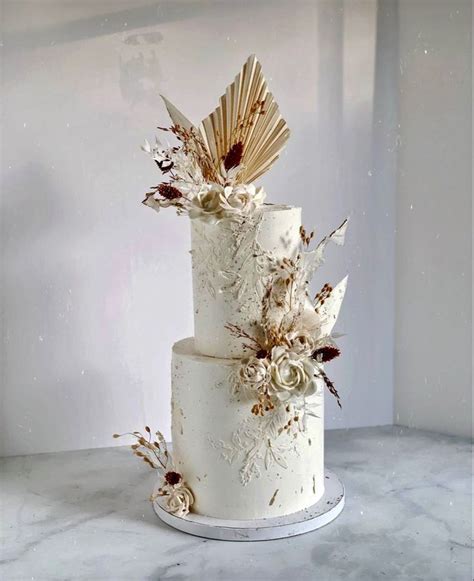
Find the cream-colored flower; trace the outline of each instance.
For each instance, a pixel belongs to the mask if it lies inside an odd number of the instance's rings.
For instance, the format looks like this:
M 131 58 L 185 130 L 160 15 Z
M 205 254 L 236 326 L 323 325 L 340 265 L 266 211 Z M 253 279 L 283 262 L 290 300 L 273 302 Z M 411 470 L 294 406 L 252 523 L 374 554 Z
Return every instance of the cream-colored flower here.
M 189 213 L 190 218 L 200 218 L 209 221 L 217 221 L 219 218 L 222 210 L 221 203 L 221 196 L 223 189 L 221 186 L 216 185 L 205 189 L 200 192 L 193 198 Z
M 289 347 L 290 351 L 301 357 L 310 357 L 313 352 L 315 348 L 315 342 L 312 336 L 309 332 L 304 329 L 299 330 L 291 332 L 286 335 L 285 340 Z
M 186 516 L 194 502 L 194 497 L 190 489 L 181 483 L 175 486 L 167 487 L 166 502 L 168 511 L 173 514 L 180 517 Z
M 274 393 L 282 402 L 287 400 L 305 395 L 311 395 L 316 392 L 317 384 L 315 374 L 315 367 L 310 358 L 300 356 L 292 352 L 281 346 L 272 348 L 270 370 L 271 376 L 270 391 Z
M 257 390 L 268 382 L 270 378 L 269 367 L 269 362 L 265 359 L 260 359 L 256 357 L 249 357 L 249 358 L 242 360 L 238 372 L 238 381 L 246 388 L 253 390 Z
M 242 184 L 234 187 L 230 186 L 226 186 L 221 194 L 221 204 L 222 208 L 226 213 L 233 214 L 242 214 L 247 215 L 253 212 L 261 205 L 262 205 L 266 195 L 262 187 L 256 188 L 254 184 Z

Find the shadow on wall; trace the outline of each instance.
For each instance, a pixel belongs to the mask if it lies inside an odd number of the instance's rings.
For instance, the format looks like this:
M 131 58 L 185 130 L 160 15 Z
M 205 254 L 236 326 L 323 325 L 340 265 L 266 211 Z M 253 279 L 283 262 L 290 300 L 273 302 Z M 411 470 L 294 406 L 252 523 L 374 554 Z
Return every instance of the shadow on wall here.
M 4 181 L 4 201 L 2 211 L 3 292 L 4 356 L 2 395 L 3 402 L 1 423 L 5 434 L 1 445 L 6 451 L 16 448 L 12 444 L 12 440 L 23 440 L 25 449 L 29 449 L 36 438 L 44 438 L 46 434 L 67 446 L 68 441 L 82 439 L 67 420 L 73 410 L 82 410 L 82 418 L 75 418 L 75 426 L 81 426 L 85 434 L 93 429 L 94 419 L 108 413 L 113 405 L 112 389 L 89 355 L 87 333 L 95 333 L 94 329 L 88 329 L 82 313 L 73 303 L 72 290 L 90 283 L 81 278 L 80 251 L 75 257 L 69 241 L 73 238 L 79 249 L 88 232 L 74 228 L 64 194 L 50 178 L 51 173 L 38 160 L 23 166 L 20 172 L 12 171 Z M 24 407 L 16 411 L 13 417 L 6 411 L 20 405 Z M 51 401 L 55 410 L 54 419 L 49 409 Z M 9 398 L 15 399 L 10 407 Z M 75 405 L 80 401 L 88 404 Z
M 152 106 L 156 101 L 156 97 L 162 84 L 162 73 L 159 58 L 155 47 L 163 41 L 163 36 L 158 31 L 140 34 L 130 34 L 124 40 L 124 48 L 119 55 L 119 85 L 121 94 L 124 100 L 132 106 L 148 101 Z
M 13 145 L 8 158 L 14 169 L 5 168 L 4 236 L 6 357 L 3 416 L 4 446 L 11 453 L 112 445 L 109 435 L 121 425 L 134 426 L 150 410 L 161 415 L 160 422 L 169 421 L 167 360 L 173 332 L 191 322 L 191 285 L 182 290 L 175 282 L 189 268 L 185 235 L 171 215 L 150 218 L 135 196 L 149 186 L 148 167 L 138 161 L 138 148 L 144 132 L 154 127 L 161 89 L 177 90 L 184 112 L 193 107 L 208 112 L 220 92 L 241 64 L 240 54 L 255 51 L 270 70 L 293 131 L 289 146 L 267 179 L 273 202 L 291 202 L 304 207 L 305 221 L 322 235 L 352 213 L 347 248 L 332 250 L 319 283 L 340 279 L 350 270 L 351 282 L 339 329 L 348 333 L 342 358 L 334 363 L 335 381 L 345 400 L 342 414 L 328 397 L 328 427 L 387 423 L 391 418 L 391 376 L 390 311 L 376 301 L 389 303 L 391 294 L 376 293 L 369 283 L 379 271 L 381 281 L 390 281 L 388 256 L 393 230 L 383 217 L 384 197 L 374 204 L 370 177 L 373 130 L 371 61 L 374 49 L 375 3 L 272 2 L 271 26 L 264 38 L 254 35 L 245 46 L 228 42 L 221 30 L 232 26 L 233 38 L 268 21 L 270 3 L 227 2 L 149 2 L 139 6 L 129 0 L 127 9 L 111 12 L 110 5 L 127 6 L 124 2 L 78 3 L 70 13 L 61 1 L 44 4 L 45 17 L 29 28 L 26 13 L 36 2 L 6 3 L 11 30 L 4 43 L 10 52 L 5 75 L 9 110 L 7 128 Z M 184 79 L 199 79 L 208 93 L 180 92 L 174 65 L 165 59 L 176 58 Z M 180 304 L 171 326 L 169 313 L 156 308 L 156 288 L 165 304 Z M 347 74 L 352 79 L 355 96 L 347 90 Z M 176 56 L 175 47 L 183 45 L 183 52 Z M 176 20 L 176 26 L 159 26 Z
M 222 8 L 222 3 L 216 0 L 206 1 L 201 0 L 181 2 L 177 0 L 157 1 L 146 3 L 140 6 L 135 6 L 133 0 L 129 0 L 130 8 L 110 12 L 110 5 L 106 2 L 98 2 L 95 8 L 88 2 L 84 9 L 88 14 L 95 9 L 98 14 L 74 20 L 66 20 L 51 26 L 29 28 L 27 34 L 24 30 L 11 32 L 6 31 L 3 38 L 4 47 L 3 52 L 7 53 L 11 50 L 27 50 L 90 39 L 113 34 L 126 32 L 131 30 L 188 20 L 198 17 L 204 17 L 208 14 L 215 14 L 217 8 Z M 233 14 L 241 14 L 243 10 L 248 10 L 249 4 L 244 0 L 231 1 L 225 5 L 226 18 Z M 60 0 L 48 3 L 48 10 L 53 14 L 64 14 L 64 2 Z M 15 0 L 4 3 L 6 10 L 15 8 Z M 274 4 L 287 5 L 289 0 L 277 0 Z M 102 6 L 109 11 L 102 12 Z M 30 3 L 25 1 L 26 6 Z
M 136 28 L 149 27 L 190 18 L 202 13 L 203 2 L 184 3 L 169 1 L 167 2 L 154 2 L 113 12 L 108 11 L 76 20 L 66 21 L 47 27 L 28 29 L 28 33 L 21 31 L 7 32 L 3 39 L 6 50 L 28 50 L 84 40 L 132 30 Z M 49 11 L 61 14 L 64 10 L 64 1 L 48 3 Z M 97 8 L 98 12 L 101 6 L 108 7 L 107 3 L 98 2 Z M 85 12 L 90 13 L 91 7 L 88 2 Z M 12 2 L 12 6 L 16 3 Z

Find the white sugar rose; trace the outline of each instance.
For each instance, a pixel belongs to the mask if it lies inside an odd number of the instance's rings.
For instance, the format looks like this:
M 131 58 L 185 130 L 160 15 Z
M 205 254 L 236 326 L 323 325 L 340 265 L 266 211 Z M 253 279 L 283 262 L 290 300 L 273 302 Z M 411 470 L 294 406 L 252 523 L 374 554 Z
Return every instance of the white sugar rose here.
M 302 329 L 302 330 L 289 333 L 286 335 L 285 340 L 289 347 L 290 351 L 301 357 L 310 357 L 313 352 L 315 348 L 315 342 L 311 334 L 307 330 Z
M 222 210 L 220 198 L 223 188 L 216 185 L 216 186 L 200 192 L 193 198 L 189 213 L 190 218 L 201 218 L 211 222 L 217 221 L 220 218 L 220 214 Z
M 255 211 L 263 202 L 266 195 L 262 187 L 257 188 L 252 184 L 242 184 L 234 187 L 230 186 L 226 186 L 221 196 L 221 205 L 224 211 L 231 214 L 243 214 L 248 215 Z
M 192 492 L 185 486 L 181 484 L 170 488 L 167 497 L 167 508 L 169 512 L 177 516 L 182 517 L 187 515 L 191 506 L 194 502 L 194 498 Z
M 281 346 L 272 348 L 270 369 L 271 377 L 270 389 L 282 401 L 286 401 L 293 397 L 297 397 L 305 395 L 312 395 L 317 390 L 317 384 L 315 376 L 315 366 L 309 358 L 301 357 Z
M 244 385 L 244 387 L 257 390 L 268 382 L 270 377 L 269 368 L 269 362 L 265 359 L 260 359 L 256 357 L 250 357 L 241 361 L 238 373 L 238 379 L 240 383 Z

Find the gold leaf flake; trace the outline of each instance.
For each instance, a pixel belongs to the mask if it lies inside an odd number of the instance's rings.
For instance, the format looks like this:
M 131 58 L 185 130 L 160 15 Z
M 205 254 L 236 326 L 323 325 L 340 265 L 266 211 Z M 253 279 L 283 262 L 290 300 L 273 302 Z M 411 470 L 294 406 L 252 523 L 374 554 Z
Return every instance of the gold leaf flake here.
M 274 504 L 277 493 L 278 493 L 279 489 L 276 489 L 271 498 L 270 503 L 269 501 L 269 506 L 272 506 Z

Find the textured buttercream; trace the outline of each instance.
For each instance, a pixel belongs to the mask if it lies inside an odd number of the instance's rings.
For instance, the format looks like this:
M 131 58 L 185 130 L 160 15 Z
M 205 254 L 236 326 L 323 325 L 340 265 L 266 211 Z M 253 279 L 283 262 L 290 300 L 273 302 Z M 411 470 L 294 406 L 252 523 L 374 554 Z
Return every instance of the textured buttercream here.
M 183 476 L 194 495 L 193 512 L 224 519 L 256 519 L 290 514 L 314 504 L 324 493 L 323 439 L 324 435 L 323 396 L 321 392 L 306 398 L 314 414 L 306 414 L 304 429 L 293 432 L 282 431 L 275 439 L 275 430 L 288 419 L 271 412 L 263 418 L 251 414 L 252 401 L 243 394 L 232 394 L 231 379 L 237 361 L 202 356 L 196 352 L 193 338 L 177 342 L 173 348 L 172 371 L 172 424 L 173 456 L 177 469 Z M 286 414 L 284 408 L 277 413 Z
M 261 302 L 264 286 L 275 259 L 294 257 L 298 250 L 300 239 L 301 209 L 285 206 L 266 206 L 254 216 L 240 221 L 224 220 L 214 224 L 198 219 L 191 220 L 195 340 L 195 346 L 199 353 L 213 357 L 238 358 L 248 354 L 242 340 L 233 336 L 225 326 L 229 324 L 236 325 L 251 334 L 260 320 L 262 307 Z

